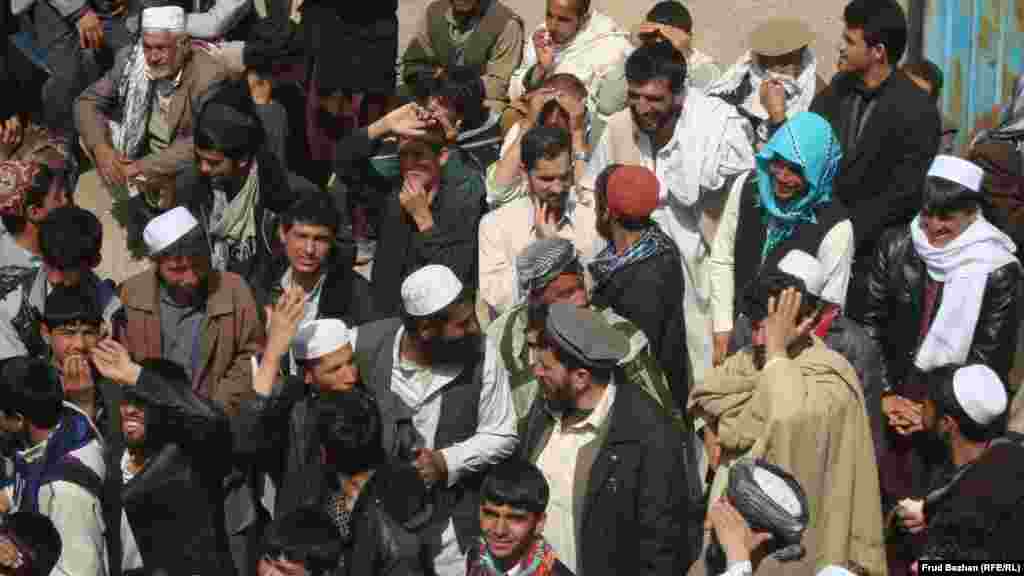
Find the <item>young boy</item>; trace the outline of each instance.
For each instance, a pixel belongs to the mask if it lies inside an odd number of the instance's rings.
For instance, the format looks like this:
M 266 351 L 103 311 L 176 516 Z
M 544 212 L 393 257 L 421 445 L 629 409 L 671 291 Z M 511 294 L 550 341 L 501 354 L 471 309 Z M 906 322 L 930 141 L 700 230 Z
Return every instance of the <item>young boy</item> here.
M 534 465 L 524 460 L 512 459 L 493 468 L 484 481 L 481 489 L 480 520 L 482 538 L 479 548 L 470 551 L 467 561 L 467 576 L 501 576 L 513 574 L 530 574 L 534 576 L 572 576 L 572 572 L 557 558 L 555 552 L 542 536 L 546 518 L 546 509 L 549 498 L 549 486 L 541 471 Z

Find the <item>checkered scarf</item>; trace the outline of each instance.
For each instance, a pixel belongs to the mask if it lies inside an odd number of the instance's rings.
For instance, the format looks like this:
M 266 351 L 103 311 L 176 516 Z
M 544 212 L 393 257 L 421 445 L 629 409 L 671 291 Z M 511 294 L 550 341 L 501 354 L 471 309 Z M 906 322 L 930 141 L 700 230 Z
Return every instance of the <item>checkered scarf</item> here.
M 515 262 L 519 285 L 522 294 L 527 295 L 532 292 L 544 288 L 560 275 L 571 270 L 573 266 L 579 266 L 578 257 L 574 246 L 569 240 L 562 238 L 545 238 L 533 242 L 517 257 Z

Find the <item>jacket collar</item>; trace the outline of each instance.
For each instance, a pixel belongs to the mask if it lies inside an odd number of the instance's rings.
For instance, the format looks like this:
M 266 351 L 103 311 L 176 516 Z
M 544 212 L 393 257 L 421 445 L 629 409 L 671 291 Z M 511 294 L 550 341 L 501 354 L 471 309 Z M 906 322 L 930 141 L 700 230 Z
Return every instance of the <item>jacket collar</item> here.
M 125 306 L 152 314 L 158 314 L 159 308 L 160 289 L 156 266 L 154 266 L 145 272 L 144 281 L 135 290 L 123 292 Z M 222 284 L 221 279 L 222 273 L 218 271 L 211 271 L 209 279 L 209 292 L 205 304 L 208 317 L 230 314 L 234 311 L 234 303 L 230 293 L 221 289 Z
M 623 444 L 644 442 L 647 431 L 642 424 L 634 421 L 633 417 L 637 391 L 633 387 L 626 385 L 617 386 L 613 402 L 601 425 L 608 427 L 605 445 Z M 536 445 L 527 446 L 528 454 L 544 449 L 542 443 L 546 443 L 554 426 L 558 424 L 556 416 L 550 411 L 542 400 L 538 399 L 534 406 L 542 415 L 543 423 L 543 431 L 526 440 Z M 617 374 L 614 378 L 619 381 Z

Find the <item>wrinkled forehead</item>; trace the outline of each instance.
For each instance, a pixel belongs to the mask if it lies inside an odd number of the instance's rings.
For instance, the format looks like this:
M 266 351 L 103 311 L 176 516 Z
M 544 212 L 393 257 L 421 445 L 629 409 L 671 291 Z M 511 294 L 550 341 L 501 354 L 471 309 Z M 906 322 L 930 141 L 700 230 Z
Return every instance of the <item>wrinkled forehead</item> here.
M 174 46 L 180 36 L 179 34 L 165 30 L 148 30 L 142 32 L 142 43 L 145 48 L 153 49 L 168 48 Z

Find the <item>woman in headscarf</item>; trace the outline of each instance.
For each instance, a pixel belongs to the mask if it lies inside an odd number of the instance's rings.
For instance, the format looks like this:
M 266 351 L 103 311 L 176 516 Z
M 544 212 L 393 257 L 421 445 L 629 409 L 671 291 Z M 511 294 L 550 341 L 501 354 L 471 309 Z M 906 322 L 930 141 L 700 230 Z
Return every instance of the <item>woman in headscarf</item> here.
M 852 225 L 845 209 L 833 195 L 833 181 L 842 156 L 841 148 L 827 121 L 816 113 L 804 112 L 793 117 L 780 128 L 757 155 L 755 169 L 737 178 L 733 185 L 711 249 L 710 266 L 710 288 L 715 350 L 714 363 L 719 364 L 726 355 L 733 332 L 737 297 L 760 270 L 776 267 L 781 259 L 792 250 L 800 250 L 816 256 L 824 269 L 825 283 L 821 298 L 833 306 L 823 317 L 823 323 L 831 321 L 845 302 L 854 249 Z

